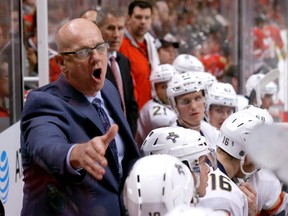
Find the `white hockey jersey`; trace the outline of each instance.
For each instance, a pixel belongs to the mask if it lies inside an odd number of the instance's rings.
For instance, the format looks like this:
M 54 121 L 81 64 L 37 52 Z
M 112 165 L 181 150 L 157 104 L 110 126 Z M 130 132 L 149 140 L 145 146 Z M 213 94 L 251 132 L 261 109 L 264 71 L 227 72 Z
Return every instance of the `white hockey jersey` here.
M 217 129 L 205 121 L 203 119 L 200 124 L 200 133 L 202 133 L 206 140 L 207 145 L 211 148 L 215 150 L 216 150 L 217 141 L 218 135 Z M 179 126 L 176 120 L 171 126 L 174 127 L 181 127 L 180 124 Z
M 261 169 L 250 176 L 247 181 L 251 183 L 255 189 L 257 193 L 257 201 L 258 211 L 261 212 L 262 209 L 262 214 L 261 213 L 259 215 L 287 215 L 288 213 L 288 194 L 282 191 L 282 186 L 280 182 L 276 176 L 270 171 L 262 168 L 263 169 Z
M 223 210 L 229 214 L 227 215 L 236 216 L 248 216 L 248 204 L 246 196 L 232 180 L 218 168 L 215 170 L 210 172 L 209 175 L 208 185 L 206 189 L 206 195 L 199 199 L 199 207 L 209 208 L 215 211 L 218 210 Z
M 155 100 L 151 99 L 144 105 L 139 114 L 139 117 L 137 121 L 137 132 L 142 140 L 143 141 L 151 131 L 151 130 L 162 127 L 168 127 L 172 125 L 177 119 L 177 115 L 176 114 L 169 106 L 162 104 L 161 104 Z

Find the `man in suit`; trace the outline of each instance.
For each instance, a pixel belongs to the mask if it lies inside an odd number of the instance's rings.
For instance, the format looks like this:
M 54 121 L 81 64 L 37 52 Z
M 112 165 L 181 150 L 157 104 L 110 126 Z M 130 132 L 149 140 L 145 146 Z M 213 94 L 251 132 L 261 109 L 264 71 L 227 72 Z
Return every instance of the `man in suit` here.
M 110 7 L 103 7 L 98 13 L 96 23 L 100 29 L 104 40 L 110 42 L 110 46 L 108 54 L 108 67 L 107 71 L 106 78 L 112 82 L 118 90 L 123 96 L 123 108 L 132 131 L 133 135 L 135 135 L 137 127 L 138 109 L 138 105 L 135 99 L 134 94 L 134 86 L 132 78 L 129 59 L 120 53 L 118 51 L 122 42 L 124 34 L 125 17 L 125 13 L 121 9 Z M 113 64 L 111 60 L 112 55 L 116 60 L 116 71 L 118 72 L 113 71 Z M 117 83 L 117 82 L 118 76 L 120 79 L 120 88 Z
M 56 41 L 58 52 L 55 59 L 60 68 L 62 73 L 57 81 L 30 92 L 24 107 L 21 120 L 21 148 L 24 173 L 24 189 L 23 206 L 21 215 L 82 215 L 124 215 L 124 207 L 121 194 L 124 181 L 132 165 L 140 156 L 127 121 L 122 110 L 119 94 L 111 82 L 105 79 L 107 67 L 107 52 L 109 44 L 103 40 L 100 30 L 94 23 L 83 18 L 79 18 L 70 21 L 62 26 L 56 34 Z

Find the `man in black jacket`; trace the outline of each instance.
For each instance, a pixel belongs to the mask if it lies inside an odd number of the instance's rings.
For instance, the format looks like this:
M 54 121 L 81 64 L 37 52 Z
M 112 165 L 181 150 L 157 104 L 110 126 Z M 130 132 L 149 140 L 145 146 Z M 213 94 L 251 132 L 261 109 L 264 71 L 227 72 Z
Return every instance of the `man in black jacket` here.
M 108 54 L 108 66 L 107 71 L 106 78 L 112 82 L 118 90 L 121 96 L 123 96 L 122 105 L 132 132 L 134 136 L 137 128 L 138 106 L 135 100 L 134 93 L 134 87 L 130 69 L 130 64 L 129 59 L 120 53 L 118 51 L 122 42 L 124 34 L 125 17 L 125 13 L 117 8 L 107 7 L 103 7 L 99 12 L 97 18 L 96 23 L 100 29 L 104 40 L 110 42 L 110 46 Z M 116 60 L 116 69 L 119 72 L 113 71 L 114 67 L 111 57 L 114 57 Z M 120 74 L 120 80 L 117 76 L 117 72 L 119 76 Z M 116 82 L 119 80 L 119 83 Z

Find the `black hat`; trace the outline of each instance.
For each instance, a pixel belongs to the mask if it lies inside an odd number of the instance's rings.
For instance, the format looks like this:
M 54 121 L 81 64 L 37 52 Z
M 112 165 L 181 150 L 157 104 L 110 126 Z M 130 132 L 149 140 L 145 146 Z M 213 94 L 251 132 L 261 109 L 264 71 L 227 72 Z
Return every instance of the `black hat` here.
M 179 48 L 179 43 L 176 37 L 171 34 L 172 33 L 168 33 L 161 39 L 159 39 L 159 40 L 161 44 L 158 48 L 157 46 L 157 49 L 162 48 L 162 47 L 165 48 L 172 45 L 175 48 Z

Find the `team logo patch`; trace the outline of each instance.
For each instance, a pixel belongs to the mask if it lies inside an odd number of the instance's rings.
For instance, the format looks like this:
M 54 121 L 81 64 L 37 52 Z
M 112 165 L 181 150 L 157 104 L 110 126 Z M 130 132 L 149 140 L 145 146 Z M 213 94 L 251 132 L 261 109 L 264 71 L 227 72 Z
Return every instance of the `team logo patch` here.
M 169 134 L 166 138 L 166 140 L 167 140 L 171 139 L 173 143 L 176 143 L 176 139 L 179 138 L 179 135 L 178 135 L 173 132 L 169 132 Z
M 175 168 L 177 169 L 179 175 L 183 174 L 184 175 L 185 175 L 185 171 L 184 173 L 183 168 L 180 164 L 175 164 Z

